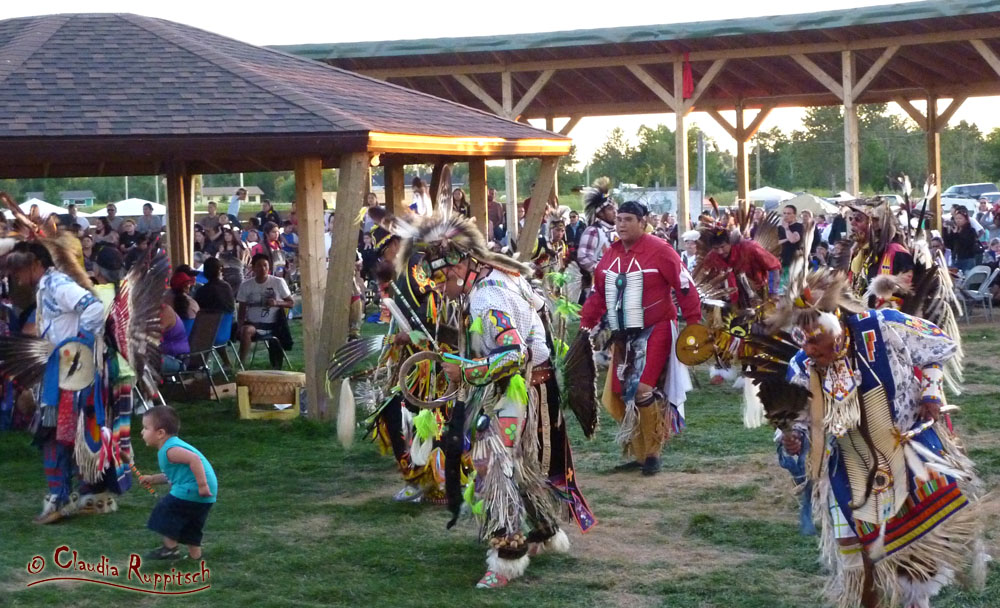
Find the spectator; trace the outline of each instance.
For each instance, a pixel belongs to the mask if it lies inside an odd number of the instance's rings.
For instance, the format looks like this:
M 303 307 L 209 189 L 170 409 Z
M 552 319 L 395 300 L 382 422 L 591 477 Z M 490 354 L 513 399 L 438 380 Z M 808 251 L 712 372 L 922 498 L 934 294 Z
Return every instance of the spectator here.
M 412 202 L 409 207 L 414 213 L 420 216 L 427 216 L 433 214 L 433 204 L 430 198 L 424 181 L 419 177 L 415 177 L 412 181 Z
M 506 233 L 506 223 L 505 210 L 502 204 L 495 200 L 496 192 L 496 188 L 488 188 L 487 193 L 487 200 L 488 220 L 494 227 L 494 232 Z
M 223 314 L 235 312 L 236 307 L 233 289 L 223 278 L 223 265 L 221 261 L 215 258 L 207 258 L 204 263 L 202 272 L 208 281 L 199 287 L 195 294 L 195 300 L 201 310 L 206 312 Z
M 379 220 L 373 215 L 373 211 L 378 210 L 384 212 L 384 207 L 379 207 L 377 197 L 375 193 L 369 192 L 366 196 L 365 204 L 366 208 L 366 212 L 362 221 L 361 231 L 364 233 L 369 233 L 374 225 L 377 225 Z
M 978 202 L 978 210 L 974 217 L 983 228 L 983 230 L 980 235 L 980 239 L 984 244 L 989 242 L 994 228 L 994 216 L 993 211 L 986 197 L 981 197 Z
M 698 254 L 698 244 L 701 234 L 697 229 L 684 232 L 681 238 L 684 250 L 680 254 L 681 261 L 685 265 L 689 272 L 693 270 L 697 262 Z
M 83 256 L 84 265 L 87 272 L 93 272 L 94 248 L 94 242 L 93 237 L 84 234 L 80 239 Z
M 217 210 L 217 203 L 211 200 L 206 207 L 208 212 L 206 216 L 202 217 L 199 223 L 207 232 L 209 229 L 216 228 L 220 225 L 220 217 Z
M 992 238 L 989 243 L 989 248 L 984 255 L 984 262 L 996 266 L 1000 260 L 1000 238 Z
M 794 205 L 786 205 L 782 212 L 782 219 L 778 229 L 779 242 L 781 245 L 780 257 L 782 266 L 785 271 L 783 274 L 787 275 L 787 271 L 795 257 L 801 248 L 801 241 L 804 231 L 803 223 L 796 222 L 797 210 Z
M 194 231 L 193 248 L 194 252 L 199 253 L 204 252 L 206 240 L 204 229 L 199 224 L 195 224 Z
M 148 253 L 150 238 L 144 234 L 137 234 L 134 242 L 134 246 L 125 253 L 125 269 L 130 270 L 134 264 L 143 258 Z
M 114 234 L 117 238 L 117 233 L 111 224 L 107 217 L 99 217 L 97 222 L 94 235 L 96 243 L 111 242 L 111 235 Z M 117 244 L 117 240 L 116 238 L 115 244 Z
M 145 203 L 143 206 L 143 214 L 138 220 L 136 227 L 136 231 L 143 234 L 154 236 L 160 233 L 163 229 L 163 224 L 161 218 L 153 215 L 153 207 L 151 203 Z
M 848 230 L 847 219 L 844 213 L 842 212 L 837 214 L 829 225 L 821 235 L 821 240 L 833 245 L 840 240 L 844 238 Z M 841 209 L 846 209 L 849 213 L 849 208 L 845 206 Z
M 223 276 L 234 292 L 238 289 L 243 279 L 249 256 L 246 248 L 240 239 L 238 229 L 223 230 L 221 244 L 217 256 L 223 265 Z
M 121 226 L 124 220 L 125 219 L 117 216 L 117 209 L 114 203 L 106 205 L 107 219 L 113 230 L 117 232 L 121 232 Z
M 215 226 L 204 229 L 205 239 L 203 247 L 203 251 L 206 255 L 215 256 L 218 252 L 221 245 L 222 237 L 222 232 L 221 225 L 215 225 Z
M 188 354 L 190 350 L 187 333 L 182 320 L 173 307 L 165 302 L 161 307 L 161 325 L 162 333 L 160 349 L 161 353 L 161 373 L 165 375 L 175 374 L 183 369 L 182 356 Z
M 259 224 L 262 226 L 269 222 L 273 223 L 280 226 L 281 224 L 281 220 L 279 214 L 275 211 L 271 202 L 269 199 L 262 199 L 262 209 L 255 216 Z
M 290 259 L 296 257 L 299 250 L 299 237 L 295 231 L 295 227 L 289 219 L 284 222 L 283 232 L 280 239 L 282 250 Z
M 121 224 L 121 230 L 119 234 L 119 242 L 121 250 L 128 250 L 134 245 L 138 237 L 136 229 L 136 225 L 134 221 L 130 219 L 125 219 Z
M 822 235 L 821 231 L 817 225 L 814 225 L 813 236 L 811 247 L 810 255 L 814 253 L 819 245 L 822 241 L 821 235 Z M 804 226 L 809 222 L 813 220 L 813 215 L 811 211 L 805 209 L 800 213 L 803 226 Z
M 90 228 L 90 224 L 88 220 L 78 215 L 78 211 L 75 204 L 70 204 L 67 208 L 68 215 L 62 217 L 63 222 L 67 227 L 75 225 L 78 226 L 85 231 Z
M 252 259 L 253 276 L 241 284 L 237 294 L 240 347 L 240 359 L 246 360 L 252 343 L 256 337 L 276 336 L 284 349 L 292 348 L 291 336 L 288 330 L 285 309 L 289 309 L 294 305 L 291 293 L 284 279 L 271 275 L 268 257 L 264 254 L 257 254 Z M 269 341 L 269 351 L 272 367 L 281 367 L 281 352 L 273 348 Z
M 256 244 L 250 248 L 250 255 L 254 257 L 259 254 L 267 255 L 272 272 L 277 276 L 283 276 L 286 263 L 285 258 L 280 245 L 280 234 L 278 226 L 272 222 L 268 222 L 264 226 L 263 232 L 264 240 Z
M 810 265 L 813 270 L 824 268 L 830 265 L 829 251 L 827 243 L 820 242 L 816 244 L 814 252 L 810 257 Z
M 37 226 L 41 226 L 43 222 L 43 218 L 41 217 L 40 210 L 39 206 L 36 204 L 32 204 L 29 210 L 28 216 L 29 220 Z
M 460 188 L 455 188 L 452 193 L 452 208 L 453 212 L 468 218 L 472 216 L 471 204 L 467 200 L 464 191 Z
M 188 268 L 178 267 L 170 281 L 170 288 L 165 297 L 165 302 L 170 305 L 182 320 L 193 320 L 199 311 L 199 305 L 190 294 L 190 289 L 196 282 L 196 275 Z
M 258 230 L 254 228 L 251 228 L 244 232 L 244 241 L 248 249 L 252 248 L 256 244 L 260 242 L 260 234 Z
M 952 267 L 952 254 L 950 250 L 946 248 L 943 239 L 940 237 L 934 237 L 931 239 L 930 248 L 932 253 L 936 258 L 938 254 L 943 256 L 947 267 Z
M 246 202 L 247 194 L 246 189 L 240 187 L 231 198 L 230 201 L 227 212 L 233 222 L 238 224 L 241 204 Z
M 952 251 L 953 261 L 953 266 L 964 273 L 972 269 L 978 262 L 982 249 L 977 233 L 970 223 L 967 211 L 961 209 L 953 212 L 952 218 L 943 235 L 944 244 Z

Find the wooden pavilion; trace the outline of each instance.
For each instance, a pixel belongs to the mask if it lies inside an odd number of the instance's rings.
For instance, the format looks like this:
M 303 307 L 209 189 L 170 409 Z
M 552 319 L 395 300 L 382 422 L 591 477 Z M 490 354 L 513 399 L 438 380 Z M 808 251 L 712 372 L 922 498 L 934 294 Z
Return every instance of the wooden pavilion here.
M 937 0 L 797 15 L 488 37 L 285 46 L 284 50 L 469 105 L 478 105 L 510 119 L 544 119 L 551 132 L 557 118 L 566 118 L 560 132 L 567 135 L 583 116 L 675 113 L 679 216 L 688 215 L 688 158 L 686 116 L 695 110 L 709 113 L 737 141 L 737 195 L 744 199 L 749 189 L 748 143 L 773 107 L 843 105 L 845 112 L 845 189 L 857 196 L 859 183 L 857 105 L 896 101 L 926 133 L 928 172 L 940 177 L 940 133 L 965 99 L 973 96 L 1000 95 L 1000 4 L 995 0 Z M 508 175 L 508 201 L 516 199 L 515 181 Z M 735 111 L 735 125 L 721 116 L 721 111 Z M 927 102 L 927 112 L 915 108 L 912 100 Z M 755 108 L 759 112 L 749 121 L 744 112 Z M 938 101 L 950 98 L 949 106 L 939 109 Z M 939 198 L 932 207 L 940 220 Z
M 326 415 L 325 367 L 332 350 L 346 339 L 358 227 L 354 222 L 369 186 L 370 167 L 380 163 L 386 170 L 386 201 L 390 212 L 402 211 L 404 164 L 433 163 L 438 183 L 445 163 L 468 162 L 470 171 L 470 200 L 481 227 L 486 228 L 486 160 L 491 159 L 540 158 L 543 170 L 536 187 L 539 197 L 550 189 L 559 157 L 569 152 L 570 139 L 429 95 L 274 50 L 258 47 L 184 25 L 130 14 L 70 14 L 0 20 L 0 178 L 165 174 L 167 178 L 167 243 L 173 264 L 191 261 L 193 249 L 193 179 L 196 174 L 295 170 L 303 295 L 303 330 L 310 416 Z M 333 247 L 325 252 L 321 169 L 340 168 Z M 524 233 L 537 233 L 544 205 L 532 205 Z

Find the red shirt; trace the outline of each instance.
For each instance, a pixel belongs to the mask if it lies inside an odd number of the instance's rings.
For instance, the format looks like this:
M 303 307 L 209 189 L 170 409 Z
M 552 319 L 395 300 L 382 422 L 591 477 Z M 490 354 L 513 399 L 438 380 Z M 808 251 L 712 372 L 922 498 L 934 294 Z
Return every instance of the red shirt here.
M 594 290 L 585 303 L 581 312 L 581 328 L 594 328 L 607 311 L 604 288 L 608 269 L 619 259 L 620 272 L 627 272 L 634 259 L 643 270 L 643 301 L 645 326 L 649 327 L 658 323 L 677 319 L 677 312 L 671 292 L 675 295 L 687 324 L 698 323 L 701 319 L 700 297 L 691 277 L 676 251 L 665 241 L 645 233 L 627 252 L 624 243 L 619 240 L 612 244 L 603 255 L 594 272 Z
M 733 271 L 729 278 L 729 285 L 734 288 L 736 284 L 735 276 L 739 273 L 744 273 L 754 287 L 768 286 L 768 273 L 772 271 L 781 269 L 781 263 L 779 259 L 759 245 L 756 241 L 748 240 L 743 240 L 733 244 L 728 257 L 724 257 L 715 251 L 710 252 L 706 257 L 705 262 L 706 269 L 721 272 Z M 738 301 L 738 293 L 734 292 L 731 298 L 733 302 Z

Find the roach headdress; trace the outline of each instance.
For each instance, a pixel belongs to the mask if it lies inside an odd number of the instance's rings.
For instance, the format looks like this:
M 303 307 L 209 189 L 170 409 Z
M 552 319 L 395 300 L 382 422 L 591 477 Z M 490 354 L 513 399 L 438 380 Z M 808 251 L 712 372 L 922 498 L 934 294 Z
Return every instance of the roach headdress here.
M 592 224 L 600 211 L 609 206 L 613 207 L 616 205 L 609 195 L 611 184 L 609 177 L 600 177 L 594 181 L 593 186 L 583 189 L 584 214 L 587 219 L 588 224 Z

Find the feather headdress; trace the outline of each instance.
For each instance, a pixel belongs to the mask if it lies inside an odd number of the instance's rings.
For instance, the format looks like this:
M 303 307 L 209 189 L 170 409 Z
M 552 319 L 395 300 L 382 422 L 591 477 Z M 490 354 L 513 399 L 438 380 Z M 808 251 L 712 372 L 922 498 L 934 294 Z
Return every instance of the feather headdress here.
M 457 262 L 466 257 L 470 257 L 484 264 L 515 274 L 530 276 L 531 271 L 530 267 L 505 255 L 490 251 L 483 236 L 472 219 L 466 218 L 450 211 L 450 206 L 444 206 L 432 216 L 416 216 L 403 220 L 397 218 L 394 230 L 402 239 L 402 247 L 396 257 L 398 274 L 405 271 L 403 264 L 407 264 L 414 253 L 423 253 L 425 261 L 432 271 Z
M 804 328 L 829 320 L 831 315 L 835 316 L 839 313 L 859 313 L 865 310 L 864 304 L 853 295 L 849 281 L 844 273 L 827 268 L 797 276 L 792 274 L 786 293 L 779 301 L 775 310 L 766 319 L 768 330 L 772 332 L 794 328 Z
M 588 224 L 593 223 L 598 213 L 607 206 L 614 206 L 614 202 L 610 197 L 611 180 L 607 177 L 600 177 L 594 181 L 593 186 L 583 189 L 584 214 L 587 219 Z

